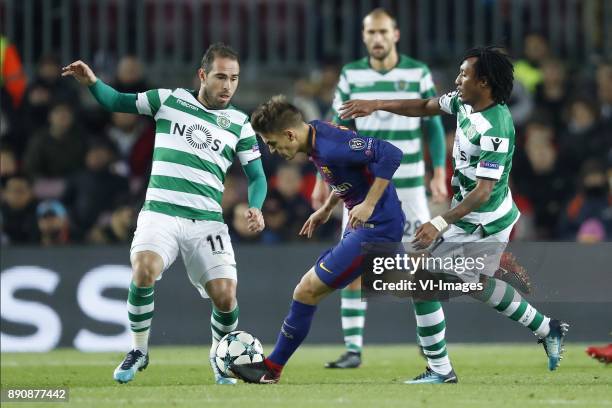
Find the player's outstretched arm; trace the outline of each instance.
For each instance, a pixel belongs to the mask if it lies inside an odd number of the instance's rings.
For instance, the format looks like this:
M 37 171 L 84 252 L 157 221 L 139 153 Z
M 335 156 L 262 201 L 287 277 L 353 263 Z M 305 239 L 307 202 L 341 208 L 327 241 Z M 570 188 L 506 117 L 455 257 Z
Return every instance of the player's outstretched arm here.
M 82 61 L 78 60 L 62 68 L 62 76 L 72 76 L 81 84 L 87 86 L 94 97 L 104 108 L 112 112 L 139 113 L 136 105 L 137 95 L 128 93 L 120 93 L 97 78 L 92 69 Z
M 82 85 L 87 86 L 91 86 L 96 82 L 97 78 L 91 68 L 81 60 L 78 60 L 62 68 L 62 76 L 72 76 Z
M 255 232 L 261 232 L 265 227 L 264 219 L 261 211 L 267 192 L 267 182 L 263 168 L 261 159 L 257 158 L 242 167 L 247 177 L 248 183 L 248 195 L 249 209 L 245 212 L 245 216 L 247 219 L 247 226 L 250 231 Z
M 340 118 L 344 120 L 353 119 L 369 115 L 375 111 L 380 110 L 386 111 L 404 116 L 419 117 L 438 115 L 443 112 L 440 107 L 438 102 L 438 98 L 432 98 L 428 99 L 409 99 L 387 100 L 350 100 L 346 102 L 339 108 Z

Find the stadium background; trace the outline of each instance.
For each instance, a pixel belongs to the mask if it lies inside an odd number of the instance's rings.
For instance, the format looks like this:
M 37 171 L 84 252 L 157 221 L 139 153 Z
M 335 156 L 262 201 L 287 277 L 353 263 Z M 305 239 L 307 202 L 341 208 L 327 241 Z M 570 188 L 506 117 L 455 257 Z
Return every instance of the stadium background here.
M 147 182 L 154 136 L 152 120 L 125 114 L 107 114 L 73 79 L 60 79 L 60 66 L 79 58 L 91 64 L 96 74 L 122 92 L 136 92 L 158 87 L 195 87 L 195 72 L 205 48 L 214 41 L 228 42 L 241 53 L 241 83 L 232 103 L 248 112 L 272 94 L 286 93 L 310 119 L 329 118 L 331 101 L 340 66 L 365 55 L 360 35 L 361 17 L 374 7 L 383 5 L 397 15 L 401 36 L 399 51 L 429 63 L 439 92 L 452 89 L 461 53 L 472 45 L 493 43 L 506 46 L 516 63 L 516 81 L 511 108 L 517 130 L 517 148 L 512 175 L 513 194 L 523 215 L 512 237 L 516 242 L 547 241 L 552 253 L 588 255 L 588 243 L 600 253 L 612 254 L 612 214 L 610 190 L 612 183 L 612 2 L 603 0 L 569 0 L 251 1 L 71 1 L 1 0 L 0 17 L 5 44 L 19 55 L 23 69 L 22 81 L 2 80 L 0 171 L 2 183 L 2 349 L 45 350 L 61 345 L 89 349 L 124 350 L 128 325 L 123 306 L 129 277 L 128 247 Z M 246 183 L 239 166 L 233 166 L 226 183 L 223 206 L 238 258 L 240 275 L 239 300 L 244 312 L 240 324 L 270 343 L 283 316 L 293 285 L 324 246 L 334 241 L 339 234 L 339 217 L 316 236 L 314 245 L 295 235 L 311 211 L 309 197 L 315 170 L 304 157 L 286 165 L 262 152 L 270 189 L 264 209 L 267 227 L 261 237 L 249 234 L 240 215 L 246 204 Z M 160 283 L 152 343 L 208 343 L 207 304 L 189 287 L 180 261 Z M 449 341 L 530 341 L 534 338 L 479 306 L 465 303 L 447 308 Z M 551 302 L 550 310 L 582 323 L 573 340 L 604 340 L 610 329 L 596 322 L 610 321 L 610 297 L 571 296 L 572 285 L 555 285 L 554 274 L 542 281 L 568 297 L 554 300 L 536 292 L 536 302 Z M 368 316 L 366 342 L 398 342 L 413 340 L 414 323 L 405 306 L 374 304 Z M 309 341 L 341 342 L 337 301 L 329 299 L 318 317 Z M 585 291 L 607 288 L 611 280 L 604 260 L 590 268 L 580 265 L 552 270 L 569 277 L 575 273 L 588 282 Z M 448 116 L 443 123 L 451 146 L 454 121 Z M 81 302 L 78 294 L 88 290 L 100 303 Z M 564 247 L 556 241 L 578 243 Z

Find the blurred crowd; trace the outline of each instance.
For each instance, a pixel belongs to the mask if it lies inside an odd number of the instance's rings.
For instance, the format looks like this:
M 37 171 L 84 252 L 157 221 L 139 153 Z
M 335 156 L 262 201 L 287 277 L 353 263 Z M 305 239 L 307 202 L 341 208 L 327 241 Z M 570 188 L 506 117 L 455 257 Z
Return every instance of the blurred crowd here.
M 1 238 L 3 244 L 57 245 L 81 243 L 104 244 L 130 243 L 135 228 L 137 215 L 146 191 L 154 141 L 154 123 L 150 118 L 129 114 L 105 112 L 73 79 L 60 77 L 61 63 L 55 56 L 44 56 L 39 62 L 34 76 L 26 79 L 24 73 L 2 81 L 0 118 Z M 535 33 L 525 37 L 525 54 L 515 65 L 515 86 L 510 106 L 517 130 L 516 149 L 511 177 L 513 195 L 523 215 L 515 230 L 514 239 L 558 240 L 592 242 L 612 240 L 612 149 L 612 63 L 604 62 L 583 66 L 573 66 L 555 58 L 543 36 Z M 298 240 L 297 232 L 312 211 L 309 196 L 315 181 L 314 168 L 304 155 L 288 163 L 269 155 L 267 149 L 261 148 L 270 190 L 263 209 L 267 229 L 262 235 L 254 235 L 248 231 L 243 214 L 247 206 L 247 182 L 238 163 L 232 166 L 226 179 L 223 207 L 225 218 L 235 242 L 279 243 Z M 307 120 L 331 118 L 331 104 L 341 64 L 333 60 L 323 64 L 320 70 L 295 81 L 292 98 Z M 105 79 L 120 92 L 140 92 L 156 87 L 147 80 L 145 66 L 133 56 L 126 56 L 118 62 L 116 70 Z M 433 69 L 439 92 L 452 89 L 456 66 Z M 448 177 L 452 174 L 450 161 L 455 127 L 454 117 L 445 117 L 444 122 L 447 133 Z M 332 240 L 339 235 L 340 215 L 318 233 L 316 240 Z M 17 86 L 8 80 L 16 78 L 22 82 Z
M 144 200 L 151 165 L 154 142 L 154 121 L 150 118 L 131 114 L 106 112 L 94 102 L 90 95 L 71 78 L 61 78 L 61 62 L 53 56 L 45 56 L 39 61 L 35 75 L 18 88 L 2 85 L 1 117 L 0 174 L 2 189 L 1 217 L 2 243 L 19 245 L 116 244 L 131 242 L 139 210 Z M 224 198 L 222 205 L 226 222 L 235 241 L 275 243 L 298 239 L 297 233 L 311 212 L 309 196 L 315 181 L 314 169 L 303 155 L 290 164 L 268 157 L 264 159 L 269 182 L 268 196 L 263 209 L 267 227 L 263 234 L 254 234 L 249 231 L 243 214 L 247 207 L 247 185 L 240 164 L 233 164 L 226 178 Z M 146 78 L 144 64 L 132 56 L 127 56 L 118 61 L 116 72 L 103 76 L 117 91 L 134 93 L 156 88 Z M 319 232 L 315 239 L 333 239 L 339 229 L 339 220 L 334 220 Z M 328 102 L 333 94 L 334 81 L 329 91 Z
M 525 37 L 524 56 L 515 63 L 515 86 L 510 107 L 517 131 L 516 148 L 511 176 L 511 187 L 514 198 L 523 215 L 514 232 L 516 238 L 589 242 L 612 241 L 612 197 L 610 193 L 612 185 L 612 61 L 592 63 L 584 61 L 576 65 L 567 64 L 552 55 L 546 38 L 536 32 Z

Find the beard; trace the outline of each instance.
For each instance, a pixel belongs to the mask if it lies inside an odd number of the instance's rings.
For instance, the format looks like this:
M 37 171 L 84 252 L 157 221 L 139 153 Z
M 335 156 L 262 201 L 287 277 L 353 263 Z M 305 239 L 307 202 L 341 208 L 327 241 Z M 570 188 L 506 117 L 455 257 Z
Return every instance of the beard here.
M 370 50 L 370 54 L 371 58 L 376 59 L 374 60 L 382 61 L 388 57 L 391 52 L 391 48 L 387 49 L 383 48 L 382 50 L 374 50 L 373 48 L 371 52 Z
M 206 88 L 204 88 L 203 93 L 204 99 L 207 103 L 209 108 L 218 109 L 222 109 L 226 108 L 229 104 L 229 100 L 228 102 L 219 102 L 214 94 L 210 93 Z

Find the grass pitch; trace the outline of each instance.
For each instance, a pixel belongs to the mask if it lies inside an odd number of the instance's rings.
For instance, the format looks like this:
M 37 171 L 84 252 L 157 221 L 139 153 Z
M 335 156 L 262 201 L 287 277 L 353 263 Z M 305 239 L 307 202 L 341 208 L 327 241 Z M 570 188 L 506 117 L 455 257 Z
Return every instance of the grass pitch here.
M 112 380 L 112 371 L 124 356 L 120 353 L 82 353 L 72 350 L 60 350 L 42 354 L 1 354 L 1 388 L 69 387 L 69 403 L 3 403 L 2 406 L 37 407 L 77 406 L 82 407 L 211 407 L 215 406 L 251 408 L 260 407 L 351 407 L 522 407 L 564 406 L 581 407 L 612 407 L 612 367 L 607 367 L 587 357 L 583 345 L 566 345 L 567 353 L 558 372 L 548 372 L 543 349 L 538 345 L 451 345 L 449 351 L 460 382 L 456 385 L 405 385 L 401 382 L 420 373 L 425 365 L 413 346 L 370 346 L 365 349 L 363 367 L 352 370 L 331 370 L 323 368 L 323 362 L 336 358 L 342 351 L 342 347 L 308 346 L 298 350 L 283 373 L 282 383 L 277 385 L 257 385 L 217 386 L 212 383 L 212 375 L 208 365 L 206 348 L 152 347 L 151 364 L 129 384 L 119 385 Z

